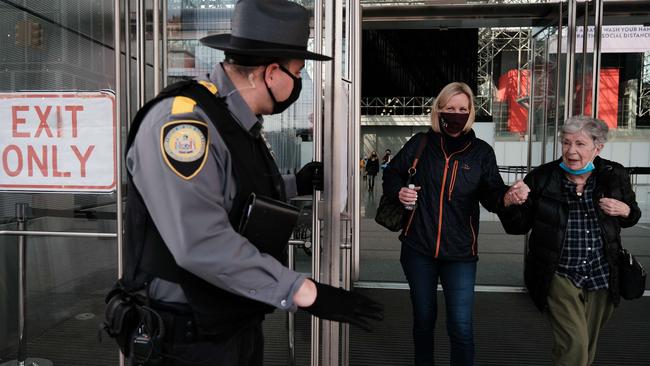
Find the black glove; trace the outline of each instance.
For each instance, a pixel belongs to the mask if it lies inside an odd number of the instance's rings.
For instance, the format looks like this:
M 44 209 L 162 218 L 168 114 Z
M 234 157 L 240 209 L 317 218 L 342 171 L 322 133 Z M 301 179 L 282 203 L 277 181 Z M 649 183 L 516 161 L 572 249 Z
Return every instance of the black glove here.
M 312 161 L 301 168 L 296 174 L 296 181 L 297 191 L 299 195 L 305 195 L 312 194 L 314 188 L 319 191 L 323 191 L 323 166 L 322 162 Z
M 383 320 L 383 313 L 384 309 L 383 305 L 360 294 L 312 281 L 316 284 L 317 292 L 317 297 L 312 305 L 302 309 L 319 318 L 329 320 L 348 323 L 355 325 L 367 331 L 371 331 L 372 328 L 365 318 L 377 320 Z

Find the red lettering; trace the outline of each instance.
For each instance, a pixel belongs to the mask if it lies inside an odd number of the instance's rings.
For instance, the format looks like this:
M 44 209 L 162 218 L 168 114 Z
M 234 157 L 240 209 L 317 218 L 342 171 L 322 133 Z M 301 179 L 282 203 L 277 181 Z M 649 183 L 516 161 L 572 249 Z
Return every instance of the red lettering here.
M 30 107 L 26 106 L 12 106 L 12 136 L 17 138 L 26 137 L 30 137 L 29 132 L 18 132 L 18 124 L 22 124 L 26 123 L 26 119 L 18 117 L 18 111 L 28 111 Z
M 21 173 L 23 166 L 23 159 L 22 154 L 18 146 L 13 144 L 7 146 L 4 150 L 2 156 L 3 168 L 6 174 L 11 177 L 16 177 Z M 11 170 L 9 166 L 9 152 L 14 151 L 16 155 L 17 165 L 16 170 Z
M 63 135 L 63 125 L 61 111 L 61 106 L 56 106 L 56 110 L 57 124 L 57 137 L 61 138 Z
M 52 159 L 53 173 L 53 177 L 70 177 L 72 173 L 68 172 L 59 172 L 58 169 L 58 161 L 57 146 L 52 146 Z
M 42 146 L 42 152 L 40 160 L 36 151 L 33 146 L 28 146 L 27 154 L 28 172 L 28 176 L 34 176 L 33 171 L 33 166 L 37 165 L 43 177 L 48 177 L 48 171 L 47 146 Z
M 83 111 L 84 107 L 80 105 L 76 105 L 78 106 L 65 106 L 65 110 L 71 112 L 72 128 L 73 134 L 72 132 L 72 137 L 77 137 L 77 112 L 82 111 Z
M 71 148 L 78 159 L 80 163 L 80 167 L 81 177 L 86 177 L 86 164 L 88 159 L 90 155 L 94 149 L 95 145 L 90 145 L 86 151 L 83 155 L 81 155 L 77 147 L 78 146 L 72 145 Z
M 53 107 L 48 105 L 46 108 L 44 113 L 38 105 L 34 107 L 40 121 L 39 125 L 35 133 L 34 137 L 39 137 L 44 129 L 48 137 L 53 137 L 52 132 L 47 123 L 48 117 L 52 108 Z

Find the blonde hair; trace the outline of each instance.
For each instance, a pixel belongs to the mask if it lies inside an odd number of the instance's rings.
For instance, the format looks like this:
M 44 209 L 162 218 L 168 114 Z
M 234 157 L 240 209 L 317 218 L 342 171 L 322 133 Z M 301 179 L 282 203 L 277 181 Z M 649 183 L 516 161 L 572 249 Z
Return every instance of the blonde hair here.
M 449 101 L 454 96 L 460 94 L 465 94 L 469 100 L 469 115 L 467 123 L 461 132 L 466 132 L 471 129 L 475 120 L 475 110 L 473 93 L 470 87 L 466 84 L 462 82 L 453 82 L 446 85 L 440 92 L 434 101 L 432 106 L 431 117 L 431 127 L 436 132 L 441 132 L 438 114 L 441 110 Z

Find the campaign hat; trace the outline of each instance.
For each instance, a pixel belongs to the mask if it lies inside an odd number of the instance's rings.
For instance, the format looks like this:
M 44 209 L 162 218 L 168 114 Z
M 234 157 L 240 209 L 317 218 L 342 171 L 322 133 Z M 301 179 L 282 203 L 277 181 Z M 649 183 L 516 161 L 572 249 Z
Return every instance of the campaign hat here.
M 296 59 L 331 60 L 329 56 L 308 51 L 309 25 L 310 16 L 308 10 L 296 3 L 285 0 L 239 0 L 235 6 L 231 22 L 231 33 L 211 35 L 200 39 L 201 43 L 206 46 L 224 51 L 228 54 L 265 57 Z

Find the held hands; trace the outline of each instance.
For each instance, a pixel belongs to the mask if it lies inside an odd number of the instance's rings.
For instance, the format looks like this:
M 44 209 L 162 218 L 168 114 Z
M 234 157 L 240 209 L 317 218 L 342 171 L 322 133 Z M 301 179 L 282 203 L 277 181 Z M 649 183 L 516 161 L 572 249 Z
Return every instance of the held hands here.
M 347 323 L 357 326 L 367 331 L 371 331 L 373 329 L 366 319 L 383 320 L 383 305 L 360 294 L 313 281 L 315 284 L 317 292 L 315 301 L 310 306 L 304 307 L 302 309 L 319 318 L 329 320 Z
M 421 188 L 420 186 L 416 186 L 414 189 L 410 189 L 406 187 L 402 187 L 399 192 L 398 195 L 399 201 L 404 205 L 412 205 L 416 202 L 418 197 L 418 193 L 417 193 Z
M 511 205 L 521 205 L 527 200 L 530 189 L 522 180 L 517 180 L 508 190 L 504 196 L 504 206 L 508 207 Z
M 598 203 L 600 207 L 604 213 L 610 216 L 620 216 L 626 218 L 629 216 L 631 210 L 629 206 L 625 203 L 621 201 L 611 198 L 601 198 Z

